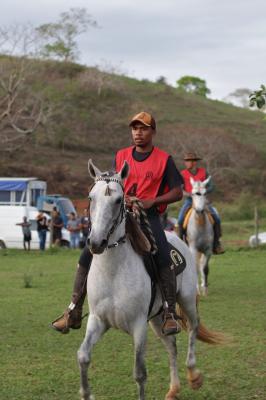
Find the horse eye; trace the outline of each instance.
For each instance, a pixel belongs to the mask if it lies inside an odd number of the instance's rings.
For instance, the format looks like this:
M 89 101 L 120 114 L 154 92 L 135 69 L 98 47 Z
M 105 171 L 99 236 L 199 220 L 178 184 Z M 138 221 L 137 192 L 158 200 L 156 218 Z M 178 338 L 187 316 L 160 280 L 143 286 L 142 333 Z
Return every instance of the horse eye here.
M 200 192 L 196 192 L 196 195 L 201 196 L 201 193 Z
M 92 199 L 90 195 L 88 197 L 89 202 L 90 201 L 92 201 Z
M 116 199 L 115 204 L 120 204 L 122 199 L 122 197 L 118 197 L 120 198 Z

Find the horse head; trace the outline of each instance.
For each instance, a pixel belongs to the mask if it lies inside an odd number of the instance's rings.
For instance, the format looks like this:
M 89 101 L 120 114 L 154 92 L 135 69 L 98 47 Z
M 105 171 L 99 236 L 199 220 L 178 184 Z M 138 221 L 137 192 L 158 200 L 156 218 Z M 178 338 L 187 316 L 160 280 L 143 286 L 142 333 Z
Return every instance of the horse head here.
M 91 252 L 97 254 L 101 254 L 106 248 L 115 246 L 119 244 L 119 240 L 124 239 L 125 235 L 125 223 L 124 219 L 125 213 L 125 206 L 123 184 L 123 180 L 128 176 L 129 170 L 129 164 L 125 161 L 121 169 L 117 174 L 111 171 L 107 172 L 101 172 L 89 159 L 88 169 L 91 176 L 94 180 L 94 183 L 88 197 L 90 202 L 91 229 L 87 244 Z M 109 245 L 109 240 L 111 236 L 114 241 L 114 244 Z
M 206 187 L 211 178 L 211 176 L 209 176 L 206 180 L 202 181 L 195 181 L 191 176 L 190 180 L 192 187 L 192 193 L 191 191 L 192 197 L 192 205 L 196 212 L 199 213 L 203 213 L 205 209 L 206 203 L 206 195 L 207 191 Z

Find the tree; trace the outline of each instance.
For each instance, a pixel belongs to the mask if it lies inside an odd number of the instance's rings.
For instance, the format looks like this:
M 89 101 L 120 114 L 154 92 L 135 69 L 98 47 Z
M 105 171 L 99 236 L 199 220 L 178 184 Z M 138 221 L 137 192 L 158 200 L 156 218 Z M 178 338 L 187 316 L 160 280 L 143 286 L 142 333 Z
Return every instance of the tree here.
M 266 89 L 265 85 L 261 85 L 261 88 L 258 90 L 251 93 L 249 97 L 250 97 L 250 106 L 252 107 L 256 105 L 259 109 L 261 109 L 265 106 L 266 102 Z
M 245 108 L 249 108 L 250 104 L 249 99 L 249 97 L 252 91 L 250 89 L 246 88 L 238 88 L 233 92 L 228 95 L 224 100 L 224 101 L 228 103 L 232 103 L 234 105 L 239 106 Z
M 160 76 L 156 79 L 156 83 L 167 85 L 167 81 L 166 77 L 162 76 Z
M 44 24 L 35 29 L 43 43 L 40 51 L 41 55 L 47 58 L 53 58 L 64 61 L 75 61 L 78 57 L 78 48 L 76 40 L 77 36 L 87 31 L 91 27 L 98 27 L 97 23 L 92 18 L 85 8 L 72 8 L 67 12 L 61 13 L 57 22 Z
M 24 25 L 13 25 L 0 29 L 0 53 L 5 54 L 1 56 L 0 61 L 0 149 L 1 153 L 8 154 L 14 153 L 24 145 L 26 141 L 32 137 L 38 127 L 44 121 L 44 101 L 39 91 L 33 91 L 29 83 L 36 72 L 36 63 L 33 59 L 36 49 L 36 38 L 34 29 L 30 24 Z
M 178 89 L 180 89 L 190 93 L 193 93 L 207 98 L 207 94 L 210 94 L 211 92 L 209 88 L 207 88 L 206 81 L 197 77 L 191 76 L 183 76 L 176 82 L 177 84 Z

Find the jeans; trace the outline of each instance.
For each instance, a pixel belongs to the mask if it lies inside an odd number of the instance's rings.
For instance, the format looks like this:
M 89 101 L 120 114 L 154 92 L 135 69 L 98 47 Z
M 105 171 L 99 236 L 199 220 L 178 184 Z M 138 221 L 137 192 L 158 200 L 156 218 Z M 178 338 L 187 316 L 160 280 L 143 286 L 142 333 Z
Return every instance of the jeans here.
M 185 215 L 189 208 L 191 208 L 192 204 L 192 199 L 191 197 L 187 197 L 184 202 L 179 212 L 178 219 L 178 223 L 179 225 L 183 225 Z M 216 209 L 212 205 L 208 204 L 208 209 L 212 216 L 216 224 L 220 224 L 221 222 L 220 217 Z
M 192 203 L 192 199 L 191 197 L 187 197 L 184 202 L 179 212 L 178 219 L 178 223 L 179 225 L 183 225 L 184 220 L 186 212 L 187 212 L 190 207 L 191 209 Z
M 42 230 L 38 231 L 39 240 L 40 250 L 45 250 L 46 237 L 47 231 L 45 230 Z
M 71 232 L 70 237 L 70 247 L 73 248 L 79 248 L 80 234 L 79 232 Z

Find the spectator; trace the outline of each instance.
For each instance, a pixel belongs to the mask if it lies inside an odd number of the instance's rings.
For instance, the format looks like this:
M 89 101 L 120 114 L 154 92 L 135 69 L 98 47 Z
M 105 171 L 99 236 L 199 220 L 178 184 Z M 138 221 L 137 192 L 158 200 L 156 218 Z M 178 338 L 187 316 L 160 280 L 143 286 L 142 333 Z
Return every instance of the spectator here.
M 71 212 L 69 215 L 68 223 L 67 224 L 67 228 L 70 233 L 70 242 L 71 248 L 79 248 L 80 234 L 80 228 L 81 230 L 80 222 L 74 212 Z
M 46 239 L 47 231 L 49 230 L 48 227 L 47 219 L 43 212 L 40 212 L 37 216 L 36 218 L 37 222 L 37 228 L 39 239 L 40 246 L 40 250 L 45 250 Z
M 30 230 L 31 223 L 29 222 L 28 221 L 26 216 L 23 217 L 23 222 L 15 224 L 22 227 L 23 237 L 23 242 L 24 250 L 26 250 L 30 251 L 30 243 L 32 238 L 31 235 L 31 228 Z M 27 247 L 26 245 L 27 242 Z
M 84 247 L 86 243 L 87 238 L 90 230 L 90 223 L 89 208 L 85 208 L 83 211 L 83 215 L 80 221 L 80 223 L 82 234 L 82 240 L 81 238 L 82 247 Z
M 52 241 L 53 245 L 58 246 L 60 246 L 62 237 L 62 229 L 64 225 L 63 220 L 61 217 L 60 212 L 55 208 L 53 211 L 52 215 L 52 219 L 51 221 L 53 229 L 52 228 L 53 236 Z

